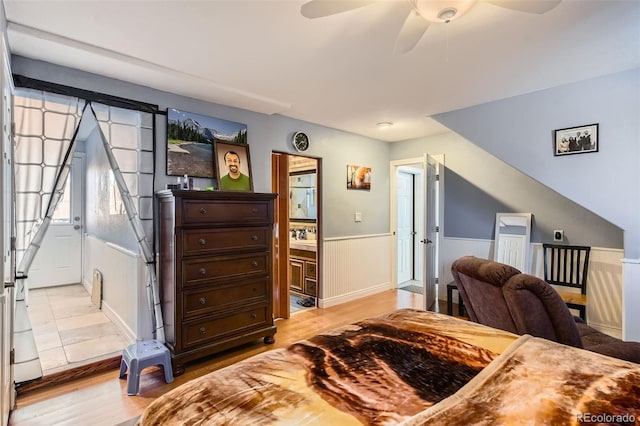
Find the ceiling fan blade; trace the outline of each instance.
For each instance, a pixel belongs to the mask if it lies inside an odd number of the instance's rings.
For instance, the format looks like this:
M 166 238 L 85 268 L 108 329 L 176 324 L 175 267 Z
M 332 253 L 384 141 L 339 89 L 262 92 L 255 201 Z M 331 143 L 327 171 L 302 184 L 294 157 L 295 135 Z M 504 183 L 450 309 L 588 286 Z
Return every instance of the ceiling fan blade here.
M 406 53 L 413 49 L 426 31 L 430 23 L 415 11 L 411 9 L 396 40 L 395 51 L 399 53 Z
M 304 17 L 312 19 L 332 15 L 359 8 L 376 2 L 376 0 L 311 0 L 301 6 L 301 13 Z
M 486 0 L 488 3 L 505 8 L 530 13 L 543 14 L 558 6 L 561 0 Z

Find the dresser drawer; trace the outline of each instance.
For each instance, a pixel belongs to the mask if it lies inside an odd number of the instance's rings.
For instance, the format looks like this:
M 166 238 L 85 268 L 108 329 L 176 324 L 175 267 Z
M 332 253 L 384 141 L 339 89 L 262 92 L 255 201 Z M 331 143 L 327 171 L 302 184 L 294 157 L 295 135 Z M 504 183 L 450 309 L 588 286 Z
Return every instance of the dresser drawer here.
M 198 286 L 222 280 L 226 280 L 245 277 L 249 279 L 258 276 L 267 276 L 270 270 L 269 253 L 260 253 L 230 256 L 209 257 L 202 259 L 198 258 L 182 260 L 182 284 L 183 288 Z
M 248 227 L 246 228 L 224 229 L 185 229 L 182 233 L 182 251 L 185 256 L 226 253 L 241 250 L 267 251 L 271 245 L 270 236 L 270 228 L 264 227 Z
M 221 200 L 216 202 L 201 200 L 184 200 L 182 204 L 182 216 L 183 224 L 238 224 L 242 225 L 253 224 L 272 224 L 273 213 L 271 208 L 272 204 L 268 201 Z
M 210 314 L 223 309 L 239 305 L 246 305 L 251 303 L 265 301 L 267 298 L 267 291 L 269 279 L 267 277 L 254 280 L 231 284 L 223 284 L 200 290 L 191 290 L 183 292 L 183 318 L 187 319 L 203 315 Z
M 240 333 L 244 333 L 247 329 L 266 325 L 269 318 L 267 306 L 262 305 L 250 308 L 224 316 L 205 319 L 188 323 L 183 323 L 182 329 L 183 343 L 185 348 L 203 345 L 215 339 L 223 338 L 226 335 L 231 335 Z

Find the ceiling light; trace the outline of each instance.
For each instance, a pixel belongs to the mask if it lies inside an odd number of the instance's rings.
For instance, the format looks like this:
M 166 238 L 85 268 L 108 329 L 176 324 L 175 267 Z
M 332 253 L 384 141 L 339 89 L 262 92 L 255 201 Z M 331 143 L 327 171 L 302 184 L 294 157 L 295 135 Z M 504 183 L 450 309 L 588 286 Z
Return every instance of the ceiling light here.
M 393 124 L 394 123 L 387 121 L 383 121 L 385 122 L 379 122 L 375 124 L 380 128 L 388 128 L 392 126 Z
M 438 18 L 446 23 L 448 23 L 455 17 L 457 13 L 457 9 L 450 7 L 451 8 L 446 8 L 442 10 L 438 13 Z
M 438 23 L 447 23 L 464 15 L 474 4 L 478 0 L 409 0 L 413 5 L 415 10 L 425 19 L 428 21 Z

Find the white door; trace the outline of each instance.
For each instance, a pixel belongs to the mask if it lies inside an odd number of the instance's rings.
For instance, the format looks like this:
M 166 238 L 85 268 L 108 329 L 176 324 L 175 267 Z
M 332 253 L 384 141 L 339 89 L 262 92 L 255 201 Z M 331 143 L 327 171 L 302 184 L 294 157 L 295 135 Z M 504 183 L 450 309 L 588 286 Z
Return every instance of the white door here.
M 500 234 L 500 242 L 496 259 L 497 261 L 514 267 L 520 270 L 525 270 L 525 259 L 524 255 L 525 251 L 524 247 L 526 243 L 526 235 L 518 235 Z
M 432 157 L 427 155 L 426 168 L 426 200 L 426 238 L 424 241 L 426 247 L 425 252 L 426 255 L 425 274 L 424 282 L 426 283 L 425 300 L 425 308 L 428 309 L 435 303 L 436 297 L 437 257 L 438 238 L 437 229 L 438 201 L 438 182 L 436 178 L 438 174 L 438 162 Z
M 399 171 L 397 175 L 397 279 L 398 285 L 414 278 L 413 270 L 414 262 L 414 240 L 415 236 L 414 227 L 414 186 L 413 175 L 405 172 Z
M 76 154 L 73 159 L 70 174 L 65 188 L 64 195 L 57 208 L 52 221 L 29 271 L 29 288 L 38 288 L 69 284 L 82 283 L 82 222 L 84 158 L 82 154 Z
M 0 265 L 0 326 L 0 424 L 4 425 L 8 423 L 9 413 L 14 404 L 15 396 L 10 358 L 10 352 L 13 346 L 13 309 L 15 298 L 12 286 L 14 279 L 14 257 L 11 242 L 14 228 L 13 177 L 12 163 L 13 159 L 12 121 L 12 110 L 13 88 L 11 78 L 11 72 L 7 58 L 7 49 L 4 38 L 0 35 L 0 59 L 2 63 L 1 70 L 2 99 L 0 115 L 1 119 L 0 162 L 0 211 L 2 215 L 2 225 L 0 225 L 0 244 L 3 261 Z

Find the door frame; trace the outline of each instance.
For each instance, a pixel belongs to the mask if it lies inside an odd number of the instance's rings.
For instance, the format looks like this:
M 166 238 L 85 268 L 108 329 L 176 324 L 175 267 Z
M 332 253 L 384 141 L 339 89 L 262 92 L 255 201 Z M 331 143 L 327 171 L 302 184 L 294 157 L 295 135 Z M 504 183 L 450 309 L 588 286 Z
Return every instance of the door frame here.
M 55 286 L 77 283 L 83 284 L 86 258 L 84 233 L 85 223 L 85 176 L 86 156 L 85 152 L 74 152 L 71 162 L 71 168 L 68 176 L 70 193 L 64 195 L 70 198 L 69 223 L 56 223 L 52 221 L 42 241 L 41 248 L 36 255 L 30 269 L 30 289 L 48 288 Z M 77 279 L 61 281 L 59 277 L 52 268 L 50 262 L 42 257 L 52 249 L 63 251 L 55 241 L 56 232 L 76 226 L 80 227 L 72 231 L 79 244 L 77 251 L 67 253 L 77 260 L 77 270 L 73 267 L 73 274 Z
M 273 272 L 272 282 L 273 312 L 274 318 L 280 318 L 287 319 L 291 317 L 289 298 L 290 300 L 289 283 L 291 279 L 289 267 L 289 156 L 305 157 L 316 161 L 317 216 L 316 223 L 316 277 L 317 289 L 316 306 L 320 306 L 320 301 L 323 295 L 322 275 L 322 237 L 323 233 L 322 220 L 322 157 L 273 150 L 271 155 L 272 175 L 272 191 L 278 194 L 275 201 L 274 225 L 275 229 L 272 245 L 273 255 Z M 283 198 L 280 194 L 286 194 Z
M 417 240 L 427 240 L 427 223 L 426 214 L 427 210 L 426 201 L 426 193 L 430 191 L 427 187 L 427 173 L 426 168 L 429 155 L 424 153 L 423 156 L 390 161 L 390 173 L 389 177 L 390 185 L 390 232 L 393 237 L 392 242 L 391 270 L 392 274 L 391 280 L 392 288 L 398 288 L 397 269 L 397 237 L 396 233 L 397 225 L 397 181 L 396 177 L 398 171 L 409 166 L 422 170 L 424 183 L 423 185 L 416 185 L 416 196 L 415 205 L 421 204 L 424 213 L 421 228 L 422 233 Z M 444 165 L 444 154 L 430 156 L 438 162 L 438 173 L 439 179 L 438 184 L 437 199 L 430 201 L 437 203 L 435 208 L 436 214 L 435 223 L 439 227 L 438 238 L 433 241 L 436 261 L 435 270 L 435 278 L 442 277 L 440 259 L 440 253 L 443 219 L 443 205 L 444 189 L 442 175 L 442 168 Z M 426 259 L 422 255 L 420 258 L 423 284 L 425 287 L 425 306 L 426 302 L 427 269 L 425 265 Z M 436 284 L 436 300 L 438 297 L 438 287 Z M 426 253 L 422 249 L 420 253 Z M 429 307 L 424 306 L 425 310 Z M 422 190 L 418 189 L 422 186 Z
M 411 167 L 425 171 L 426 155 L 421 157 L 416 157 L 399 160 L 390 161 L 390 232 L 392 236 L 392 254 L 391 258 L 392 264 L 391 270 L 392 274 L 392 288 L 398 288 L 397 259 L 398 248 L 397 237 L 398 218 L 397 215 L 398 202 L 397 197 L 397 174 L 401 168 Z M 425 204 L 425 194 L 420 192 L 416 193 L 416 185 L 414 185 L 414 206 Z M 424 231 L 426 224 L 426 220 L 423 220 L 422 228 Z M 425 235 L 419 235 L 417 239 L 424 239 Z M 426 283 L 425 277 L 423 277 L 423 283 Z M 424 271 L 424 267 L 420 270 Z

